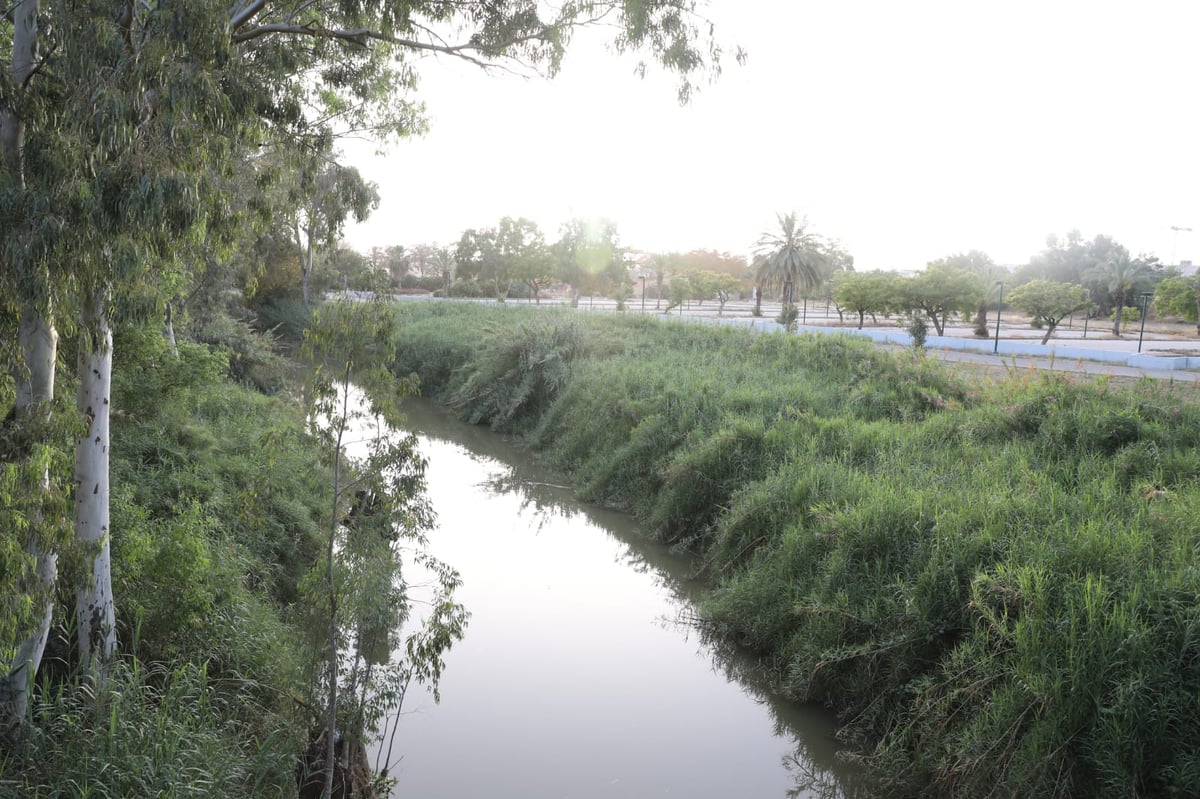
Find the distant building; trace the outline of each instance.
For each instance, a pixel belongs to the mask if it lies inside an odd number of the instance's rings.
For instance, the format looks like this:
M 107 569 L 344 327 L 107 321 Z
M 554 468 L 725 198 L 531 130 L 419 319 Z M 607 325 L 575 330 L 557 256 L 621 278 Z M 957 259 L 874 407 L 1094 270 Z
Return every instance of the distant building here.
M 1197 266 L 1190 260 L 1181 260 L 1177 267 L 1180 273 L 1185 276 L 1190 276 L 1197 273 Z

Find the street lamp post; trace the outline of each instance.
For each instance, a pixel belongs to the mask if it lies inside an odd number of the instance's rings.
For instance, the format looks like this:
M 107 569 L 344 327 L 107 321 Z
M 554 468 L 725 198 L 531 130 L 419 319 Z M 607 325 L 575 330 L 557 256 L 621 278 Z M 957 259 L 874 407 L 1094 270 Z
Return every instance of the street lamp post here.
M 996 322 L 996 329 L 995 333 L 993 353 L 998 355 L 998 345 L 1000 333 L 1002 301 L 1003 297 L 1003 289 L 1004 285 L 1002 281 L 997 281 L 996 285 L 999 287 L 999 293 L 997 305 Z
M 1178 262 L 1176 259 L 1178 236 L 1179 232 L 1193 232 L 1193 229 L 1189 227 L 1177 226 L 1172 225 L 1171 228 L 1174 232 L 1172 252 L 1172 265 L 1178 266 Z
M 1145 323 L 1147 312 L 1147 307 L 1148 299 L 1152 296 L 1152 292 L 1141 292 L 1139 296 L 1142 298 L 1141 317 L 1141 323 L 1139 331 L 1139 335 L 1137 352 L 1140 354 L 1142 347 L 1143 338 Z M 1118 313 L 1121 311 L 1118 308 Z
M 645 294 L 647 274 L 639 275 L 641 282 L 641 310 L 644 315 L 645 309 Z

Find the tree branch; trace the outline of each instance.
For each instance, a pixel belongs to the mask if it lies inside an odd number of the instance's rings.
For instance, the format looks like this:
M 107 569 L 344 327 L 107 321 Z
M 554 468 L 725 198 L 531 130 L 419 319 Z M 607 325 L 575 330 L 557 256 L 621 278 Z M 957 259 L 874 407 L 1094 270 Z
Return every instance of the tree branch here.
M 266 4 L 266 0 L 246 0 L 235 5 L 230 14 L 230 30 L 235 31 L 259 13 Z

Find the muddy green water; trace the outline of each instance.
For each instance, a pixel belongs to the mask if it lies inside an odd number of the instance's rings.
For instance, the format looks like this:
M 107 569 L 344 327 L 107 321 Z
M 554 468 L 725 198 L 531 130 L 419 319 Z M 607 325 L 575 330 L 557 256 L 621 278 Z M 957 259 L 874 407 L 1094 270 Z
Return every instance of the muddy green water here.
M 525 453 L 487 430 L 462 424 L 434 405 L 415 401 L 406 411 L 427 458 L 429 491 L 440 522 L 430 537 L 432 553 L 459 570 L 465 583 L 458 596 L 472 614 L 466 638 L 449 653 L 438 705 L 420 688 L 410 692 L 394 741 L 390 775 L 398 780 L 393 796 L 408 799 L 579 799 L 671 797 L 694 799 L 839 796 L 847 773 L 834 757 L 833 720 L 825 712 L 773 699 L 753 678 L 753 662 L 705 642 L 690 622 L 698 586 L 689 580 L 690 561 L 644 539 L 632 517 L 576 501 L 560 476 L 544 471 Z

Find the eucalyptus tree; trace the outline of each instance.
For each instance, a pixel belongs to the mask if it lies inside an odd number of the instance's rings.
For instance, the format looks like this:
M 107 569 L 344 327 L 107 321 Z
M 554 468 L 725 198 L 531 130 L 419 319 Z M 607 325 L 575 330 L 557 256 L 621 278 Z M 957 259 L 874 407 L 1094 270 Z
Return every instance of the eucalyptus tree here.
M 0 303 L 7 321 L 16 316 L 15 326 L 4 325 L 4 361 L 12 376 L 13 406 L 2 432 L 5 454 L 2 523 L 4 566 L 0 587 L 11 596 L 0 632 L 0 729 L 24 717 L 28 704 L 29 689 L 42 658 L 50 627 L 62 524 L 42 506 L 51 493 L 52 477 L 47 456 L 53 452 L 49 434 L 38 430 L 39 423 L 49 421 L 54 397 L 58 334 L 54 321 L 55 298 L 50 291 L 49 263 L 18 258 L 30 241 L 23 228 L 47 207 L 33 207 L 27 199 L 25 146 L 26 126 L 18 94 L 26 91 L 37 67 L 38 0 L 18 0 L 8 9 L 8 55 L 0 101 L 0 212 L 5 229 L 0 266 Z M 21 427 L 30 429 L 25 442 L 16 437 Z M 13 493 L 26 499 L 28 507 L 21 507 Z
M 821 237 L 809 230 L 809 223 L 806 217 L 799 218 L 793 213 L 777 215 L 779 229 L 764 232 L 755 245 L 755 278 L 759 300 L 756 304 L 756 316 L 760 310 L 761 295 L 765 288 L 777 288 L 782 291 L 785 308 L 793 305 L 796 294 L 806 294 L 821 285 L 829 268 L 829 246 Z
M 701 74 L 716 74 L 721 53 L 693 0 L 595 0 L 551 6 L 532 0 L 509 0 L 480 4 L 434 0 L 362 2 L 234 0 L 104 0 L 83 4 L 68 0 L 16 0 L 0 21 L 0 46 L 7 50 L 0 92 L 0 226 L 6 233 L 0 255 L 5 299 L 19 315 L 12 351 L 20 415 L 37 414 L 52 394 L 59 314 L 69 314 L 79 342 L 77 411 L 82 429 L 75 452 L 75 532 L 89 566 L 75 587 L 79 654 L 84 663 L 102 669 L 117 644 L 109 568 L 108 467 L 112 323 L 126 312 L 130 291 L 157 299 L 163 276 L 180 269 L 180 242 L 192 243 L 238 221 L 223 206 L 219 179 L 237 166 L 239 155 L 263 143 L 298 156 L 327 152 L 335 135 L 358 130 L 386 140 L 422 129 L 424 107 L 413 97 L 415 56 L 435 52 L 478 64 L 558 71 L 572 32 L 583 26 L 611 25 L 615 50 L 643 52 L 679 76 L 679 98 L 686 101 Z M 2 696 L 13 697 L 15 683 L 31 680 L 40 662 L 41 613 L 31 613 L 29 624 L 0 648 L 6 676 Z M 23 538 L 30 576 L 43 600 L 53 592 L 55 554 L 42 534 L 3 531 Z M 24 700 L 16 699 L 5 710 L 12 719 Z
M 356 168 L 343 166 L 330 159 L 323 162 L 315 175 L 300 170 L 296 188 L 298 199 L 291 221 L 296 243 L 301 257 L 302 294 L 305 304 L 312 302 L 310 286 L 315 256 L 318 250 L 334 247 L 350 217 L 359 222 L 364 221 L 380 202 L 376 184 L 364 180 Z

